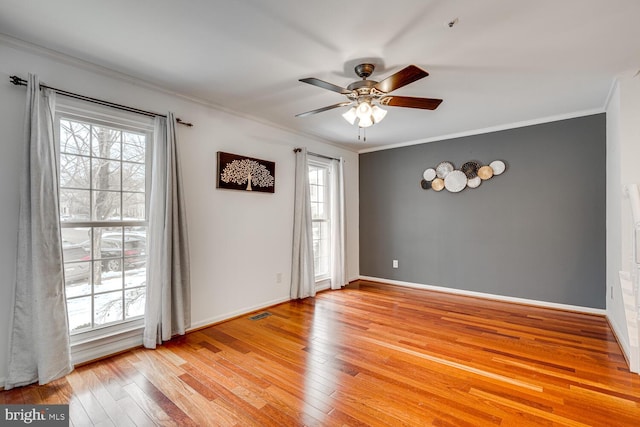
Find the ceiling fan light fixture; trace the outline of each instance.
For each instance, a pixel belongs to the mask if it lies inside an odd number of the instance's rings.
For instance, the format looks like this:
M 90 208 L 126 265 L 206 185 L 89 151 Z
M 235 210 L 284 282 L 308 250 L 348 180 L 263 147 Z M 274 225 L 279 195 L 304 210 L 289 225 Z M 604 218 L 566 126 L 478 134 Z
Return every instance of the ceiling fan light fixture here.
M 367 117 L 370 121 L 370 117 L 372 113 L 372 108 L 371 104 L 367 101 L 363 101 L 358 104 L 356 112 L 358 117 L 361 121 Z
M 372 126 L 374 123 L 370 114 L 369 116 L 363 117 L 359 119 L 358 125 L 359 127 L 364 128 Z
M 348 111 L 343 114 L 342 115 L 344 119 L 352 125 L 356 122 L 355 121 L 358 117 L 356 113 L 356 109 L 355 107 L 351 107 Z
M 387 110 L 385 110 L 376 105 L 373 105 L 371 115 L 374 123 L 378 123 L 383 120 L 387 113 Z

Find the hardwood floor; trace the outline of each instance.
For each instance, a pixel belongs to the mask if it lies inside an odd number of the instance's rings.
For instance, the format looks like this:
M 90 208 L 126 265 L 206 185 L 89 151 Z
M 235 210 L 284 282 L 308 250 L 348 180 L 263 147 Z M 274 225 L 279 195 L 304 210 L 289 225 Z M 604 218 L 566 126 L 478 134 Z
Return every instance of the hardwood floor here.
M 638 426 L 640 422 L 640 375 L 630 373 L 606 319 L 602 317 L 405 288 L 360 281 L 340 291 L 323 292 L 314 299 L 282 304 L 268 310 L 271 315 L 255 321 L 245 316 L 177 338 L 154 351 L 138 349 L 76 369 L 71 375 L 46 386 L 29 386 L 0 393 L 0 403 L 69 403 L 72 426 L 133 426 L 158 425 L 193 426 L 388 426 L 469 426 L 502 425 Z

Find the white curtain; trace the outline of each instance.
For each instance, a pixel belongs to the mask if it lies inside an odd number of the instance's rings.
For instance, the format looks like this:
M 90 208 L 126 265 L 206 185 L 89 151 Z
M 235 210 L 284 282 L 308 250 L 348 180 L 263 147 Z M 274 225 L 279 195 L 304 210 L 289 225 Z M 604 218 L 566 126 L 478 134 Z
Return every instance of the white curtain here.
M 40 91 L 38 76 L 29 74 L 25 120 L 25 149 L 24 166 L 20 183 L 20 203 L 16 278 L 10 330 L 8 374 L 5 385 L 5 389 L 37 382 L 44 384 L 67 374 L 72 370 L 62 257 L 62 243 L 59 218 L 58 181 L 58 158 L 54 135 L 55 93 L 46 90 Z
M 291 283 L 290 298 L 295 299 L 300 299 L 315 295 L 315 282 L 311 208 L 309 181 L 309 173 L 306 148 L 296 149 L 295 156 L 295 182 L 294 205 L 293 245 Z
M 168 113 L 167 118 L 157 117 L 155 121 L 155 138 L 153 151 L 148 240 L 147 269 L 147 285 L 145 323 L 143 342 L 145 347 L 153 348 L 177 334 L 183 335 L 191 324 L 191 304 L 188 241 L 183 187 L 176 143 L 175 120 L 173 113 Z
M 331 190 L 332 188 L 331 213 L 331 289 L 339 289 L 346 285 L 345 270 L 345 218 L 344 177 L 344 161 L 341 157 L 339 160 L 332 160 L 331 165 Z

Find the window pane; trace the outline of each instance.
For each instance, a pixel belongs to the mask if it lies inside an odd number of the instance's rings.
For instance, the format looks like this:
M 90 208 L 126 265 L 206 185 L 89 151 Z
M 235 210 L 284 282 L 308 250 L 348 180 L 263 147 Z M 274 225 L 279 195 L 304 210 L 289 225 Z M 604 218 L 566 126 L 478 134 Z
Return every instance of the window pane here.
M 94 249 L 94 259 L 100 259 L 117 258 L 122 256 L 123 227 L 94 227 L 94 239 L 93 243 Z
M 141 287 L 141 288 L 130 289 L 125 291 L 125 317 L 128 318 L 140 316 L 144 315 L 145 303 L 145 288 Z
M 72 155 L 61 154 L 60 159 L 60 187 L 66 187 L 88 189 L 90 188 L 90 159 L 87 157 Z
M 317 172 L 317 168 L 312 166 L 310 166 L 309 169 L 309 183 L 310 185 L 314 185 L 318 184 Z
M 325 276 L 329 274 L 329 265 L 328 258 L 326 257 L 319 257 L 314 260 L 314 264 L 315 274 L 317 276 Z
M 329 230 L 329 223 L 326 221 L 314 221 L 312 225 L 314 259 L 315 277 L 326 276 L 329 272 L 330 239 Z
M 92 155 L 100 158 L 121 160 L 121 131 L 107 127 L 97 126 L 93 126 L 92 137 Z
M 134 193 L 122 192 L 123 200 L 123 219 L 128 220 L 143 220 L 146 218 L 145 205 L 145 193 Z
M 125 257 L 130 258 L 127 263 L 130 268 L 145 268 L 144 264 L 146 261 L 145 255 L 147 251 L 147 227 L 126 227 L 124 230 L 124 237 Z
M 125 287 L 127 288 L 143 286 L 146 284 L 146 268 L 145 259 L 142 257 L 135 258 L 128 258 L 127 262 L 128 265 L 125 271 Z
M 79 261 L 83 260 L 86 261 L 90 259 L 90 249 L 89 244 L 90 232 L 90 228 L 82 227 L 76 228 L 61 228 L 61 235 L 63 243 L 63 257 L 65 262 Z
M 107 259 L 100 261 L 94 261 L 94 293 L 101 293 L 111 291 L 123 289 L 123 276 L 122 271 L 120 271 L 122 263 L 122 259 L 115 258 L 111 259 Z
M 61 119 L 60 122 L 60 149 L 61 153 L 68 153 L 86 155 L 90 155 L 90 126 L 89 124 Z
M 143 163 L 145 162 L 146 155 L 145 151 L 146 147 L 146 136 L 141 134 L 136 134 L 127 132 L 123 132 L 123 141 L 122 160 Z
M 100 190 L 113 190 L 117 191 L 121 189 L 121 163 L 117 161 L 113 161 L 102 159 L 97 159 L 93 158 L 92 165 L 93 188 Z
M 92 193 L 94 198 L 93 203 L 94 207 L 93 211 L 92 219 L 100 221 L 120 221 L 121 219 L 120 215 L 121 209 L 120 203 L 121 193 L 113 191 L 93 191 Z
M 91 294 L 90 274 L 91 270 L 90 271 L 91 263 L 89 262 L 77 263 L 65 264 L 65 289 L 66 297 L 69 298 Z
M 311 215 L 313 219 L 325 219 L 327 214 L 326 209 L 326 204 L 324 203 L 317 203 L 317 209 L 315 213 L 315 216 Z
M 93 296 L 94 298 L 94 321 L 96 325 L 100 325 L 123 320 L 123 312 L 122 301 L 123 295 L 121 291 Z
M 72 332 L 84 329 L 88 329 L 92 327 L 91 320 L 91 297 L 83 297 L 81 298 L 67 299 L 67 307 L 69 323 L 69 330 Z
M 71 297 L 90 294 L 91 290 L 90 281 L 91 272 L 90 253 L 90 247 L 88 237 L 90 232 L 88 228 L 62 228 L 64 271 L 67 297 Z
M 90 217 L 90 191 L 86 190 L 78 190 L 60 189 L 60 217 L 62 222 L 73 221 L 87 221 Z
M 313 202 L 317 202 L 318 200 L 318 194 L 317 189 L 318 187 L 319 186 L 311 184 L 309 190 L 310 188 L 310 200 Z
M 146 247 L 147 233 L 147 226 L 132 226 L 130 227 L 125 227 L 124 230 L 125 240 L 138 240 L 138 246 L 142 247 L 143 254 Z
M 124 237 L 124 254 L 125 258 L 139 258 L 140 256 L 145 254 L 147 244 L 146 239 L 143 235 L 126 231 Z
M 122 189 L 126 191 L 145 192 L 145 165 L 137 163 L 123 163 L 122 170 Z

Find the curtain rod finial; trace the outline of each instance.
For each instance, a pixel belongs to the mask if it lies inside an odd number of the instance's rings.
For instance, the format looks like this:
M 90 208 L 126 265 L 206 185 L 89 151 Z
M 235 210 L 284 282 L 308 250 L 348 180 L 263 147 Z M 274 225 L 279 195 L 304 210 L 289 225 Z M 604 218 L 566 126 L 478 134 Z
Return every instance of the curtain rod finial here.
M 22 85 L 26 84 L 26 80 L 14 75 L 15 76 L 10 76 L 11 83 L 15 85 Z
M 193 124 L 188 122 L 186 122 L 179 118 L 176 118 L 176 122 L 183 125 L 190 127 L 193 127 Z

